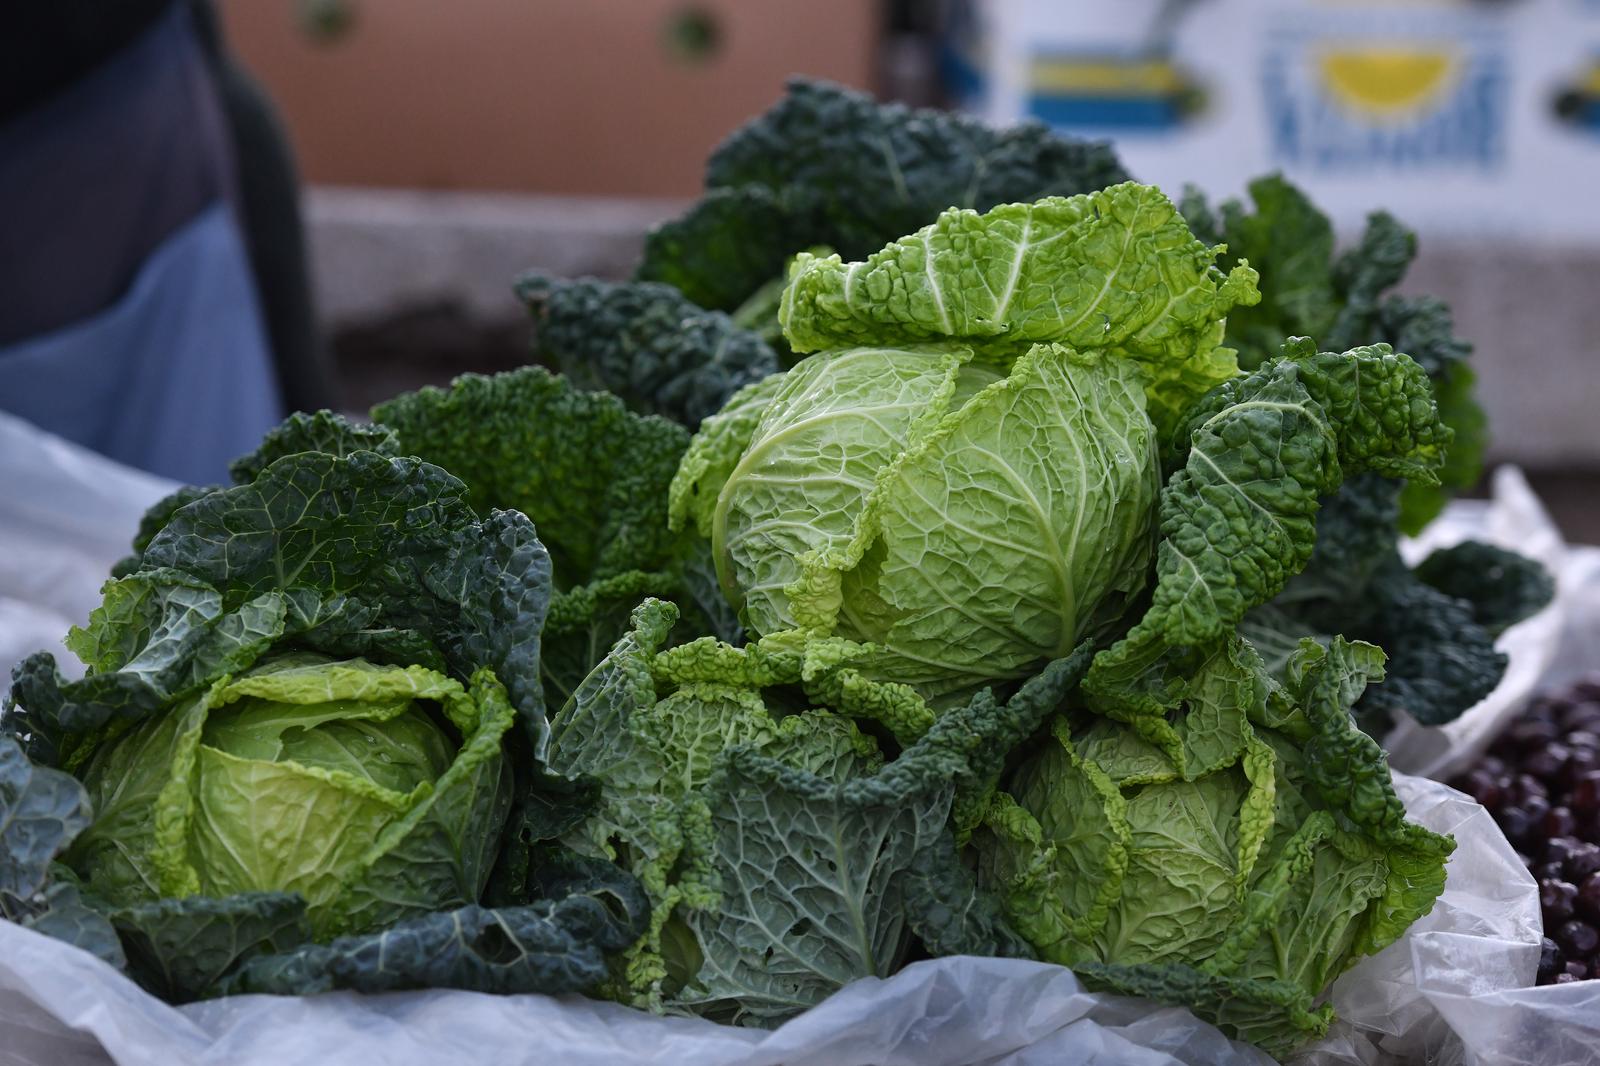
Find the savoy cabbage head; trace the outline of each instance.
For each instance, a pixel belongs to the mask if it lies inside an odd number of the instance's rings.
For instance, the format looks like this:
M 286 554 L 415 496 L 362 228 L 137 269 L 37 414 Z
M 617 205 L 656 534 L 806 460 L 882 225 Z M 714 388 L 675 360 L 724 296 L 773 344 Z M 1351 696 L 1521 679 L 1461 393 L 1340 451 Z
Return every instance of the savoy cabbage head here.
M 889 762 L 877 741 L 837 708 L 852 703 L 837 678 L 817 675 L 806 644 L 780 637 L 736 647 L 707 638 L 667 647 L 677 612 L 671 604 L 649 599 L 633 613 L 633 627 L 552 720 L 551 768 L 600 780 L 602 799 L 562 840 L 582 855 L 618 863 L 638 877 L 653 905 L 649 930 L 624 955 L 604 991 L 623 1001 L 747 1024 L 775 1025 L 859 978 L 889 976 L 908 959 L 914 937 L 941 953 L 1030 954 L 958 859 L 950 821 L 987 803 L 1007 753 L 1038 728 L 1085 671 L 1089 646 L 1051 663 L 1004 703 L 987 690 L 943 716 Z
M 293 417 L 233 467 L 233 487 L 186 490 L 157 506 L 87 624 L 67 637 L 86 674 L 69 681 L 45 652 L 19 664 L 0 726 L 0 825 L 25 830 L 0 836 L 0 915 L 95 951 L 165 997 L 179 1001 L 233 991 L 277 992 L 449 986 L 502 991 L 570 991 L 594 985 L 606 972 L 605 952 L 623 948 L 642 931 L 649 904 L 627 875 L 546 848 L 529 812 L 548 809 L 537 760 L 548 744 L 539 643 L 551 596 L 550 559 L 527 517 L 512 511 L 473 512 L 464 484 L 433 464 L 396 454 L 393 434 L 326 415 Z
M 1072 966 L 1085 977 L 1122 992 L 1184 1003 L 1225 1029 L 1280 1056 L 1326 1030 L 1333 1013 L 1323 989 L 1358 958 L 1388 945 L 1430 909 L 1443 887 L 1452 841 L 1406 821 L 1380 747 L 1353 725 L 1349 709 L 1369 681 L 1382 677 L 1382 653 L 1369 644 L 1305 641 L 1291 656 L 1282 685 L 1271 679 L 1251 645 L 1235 638 L 1220 646 L 1187 679 L 1179 708 L 1168 720 L 1183 757 L 1175 758 L 1122 721 L 1084 714 L 1057 717 L 1047 741 L 1016 770 L 975 835 L 982 881 L 999 893 L 1005 913 L 1043 958 Z
M 801 255 L 783 301 L 784 324 L 797 351 L 827 346 L 784 374 L 745 388 L 692 441 L 670 491 L 673 524 L 695 526 L 709 541 L 723 590 L 757 635 L 796 631 L 832 644 L 866 678 L 938 698 L 1025 676 L 1084 639 L 1117 636 L 1124 614 L 1151 595 L 1150 614 L 1117 649 L 1132 682 L 1168 651 L 1191 658 L 1304 567 L 1316 538 L 1317 500 L 1361 469 L 1431 478 L 1448 442 L 1420 367 L 1383 346 L 1326 354 L 1298 341 L 1250 375 L 1239 375 L 1232 350 L 1220 345 L 1227 311 L 1256 298 L 1254 270 L 1241 261 L 1225 276 L 1158 189 L 1126 183 L 1088 196 L 999 207 L 984 215 L 958 209 L 859 263 Z M 1109 662 L 1090 677 L 1109 702 L 1119 686 Z
M 219 897 L 257 890 L 300 894 L 313 936 L 368 932 L 410 917 L 475 902 L 486 884 L 511 799 L 512 778 L 501 744 L 516 715 L 491 670 L 476 675 L 469 686 L 423 666 L 386 666 L 301 652 L 273 656 L 94 747 L 78 771 L 97 816 L 65 857 L 99 896 L 116 907 L 196 895 Z

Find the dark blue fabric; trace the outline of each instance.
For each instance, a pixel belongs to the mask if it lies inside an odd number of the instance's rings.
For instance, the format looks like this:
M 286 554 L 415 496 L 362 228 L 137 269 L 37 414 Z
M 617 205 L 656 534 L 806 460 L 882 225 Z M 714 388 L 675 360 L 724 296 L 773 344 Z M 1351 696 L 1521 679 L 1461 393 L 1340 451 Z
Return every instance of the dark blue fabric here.
M 173 9 L 130 45 L 74 86 L 0 128 L 0 344 L 46 332 L 105 309 L 126 290 L 147 255 L 179 227 L 231 190 L 232 166 L 225 124 L 204 56 L 186 10 Z
M 233 179 L 231 152 L 215 90 L 188 12 L 179 6 L 85 79 L 0 129 L 0 408 L 113 458 L 167 476 L 195 482 L 220 481 L 230 459 L 253 446 L 282 412 L 251 272 L 230 202 Z
M 264 433 L 281 419 L 281 408 L 242 243 L 228 207 L 219 201 L 185 225 L 149 258 L 128 293 L 109 309 L 76 325 L 0 349 L 0 405 L 45 429 L 132 466 L 193 484 L 224 482 L 229 460 L 254 448 Z

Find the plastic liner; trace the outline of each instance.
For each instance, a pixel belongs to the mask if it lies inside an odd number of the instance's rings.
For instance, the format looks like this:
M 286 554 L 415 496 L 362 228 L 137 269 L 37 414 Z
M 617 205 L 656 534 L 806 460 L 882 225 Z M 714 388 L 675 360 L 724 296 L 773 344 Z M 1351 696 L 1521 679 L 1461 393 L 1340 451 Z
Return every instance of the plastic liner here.
M 917 963 L 886 980 L 860 980 L 776 1031 L 731 1028 L 691 1018 L 665 1018 L 579 997 L 497 996 L 457 991 L 301 997 L 243 996 L 171 1008 L 86 952 L 0 922 L 0 1064 L 21 1066 L 94 1061 L 93 1039 L 121 1066 L 192 1066 L 371 1061 L 390 1066 L 429 1066 L 466 1059 L 496 1063 L 557 1062 L 572 1066 L 613 1066 L 617 1063 L 708 1066 L 1030 1066 L 1048 1063 L 1263 1066 L 1273 1061 L 1181 1010 L 1130 998 L 1088 993 L 1064 967 L 1017 960 L 959 957 Z M 1487 813 L 1464 795 L 1435 782 L 1400 777 L 1401 795 L 1416 820 L 1458 838 L 1444 894 L 1432 912 L 1395 944 L 1346 973 L 1331 989 L 1341 1020 L 1326 1040 L 1295 1059 L 1296 1066 L 1338 1066 L 1424 1060 L 1439 1063 L 1500 1061 L 1464 1057 L 1456 1011 L 1466 995 L 1505 994 L 1534 980 L 1540 931 L 1535 886 Z
M 0 411 L 0 552 L 0 695 L 9 687 L 11 667 L 34 650 L 54 650 L 65 672 L 78 664 L 75 656 L 65 652 L 60 642 L 70 625 L 86 622 L 89 612 L 100 603 L 100 590 L 112 565 L 128 553 L 144 510 L 178 487 L 176 483 L 123 465 L 45 432 L 15 415 Z

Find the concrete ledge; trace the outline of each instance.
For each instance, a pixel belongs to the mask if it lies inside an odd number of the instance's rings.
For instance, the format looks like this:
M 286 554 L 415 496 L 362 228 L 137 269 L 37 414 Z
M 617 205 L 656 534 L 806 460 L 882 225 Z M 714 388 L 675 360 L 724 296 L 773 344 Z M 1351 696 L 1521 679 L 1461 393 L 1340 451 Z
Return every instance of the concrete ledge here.
M 511 293 L 512 280 L 527 269 L 562 276 L 623 277 L 632 270 L 649 227 L 682 211 L 683 202 L 589 198 L 535 197 L 495 194 L 318 187 L 308 193 L 305 211 L 320 313 L 330 326 L 379 317 L 415 304 L 454 300 L 471 312 L 490 319 L 522 314 Z
M 1406 291 L 1435 294 L 1452 305 L 1458 334 L 1475 345 L 1473 361 L 1478 374 L 1478 395 L 1489 416 L 1492 458 L 1533 467 L 1600 467 L 1600 246 L 1541 246 L 1532 244 L 1432 240 L 1423 235 L 1419 254 L 1403 287 Z
M 522 318 L 509 286 L 515 276 L 530 268 L 562 276 L 624 277 L 632 270 L 648 227 L 681 211 L 681 202 L 333 188 L 317 188 L 308 197 L 307 215 L 321 310 L 330 327 L 377 319 L 416 305 L 453 301 L 489 323 Z M 1422 251 L 1408 276 L 1406 291 L 1434 293 L 1452 304 L 1460 334 L 1475 343 L 1479 390 L 1493 431 L 1492 458 L 1536 468 L 1600 467 L 1600 247 L 1544 247 L 1517 243 L 1457 242 L 1422 235 Z

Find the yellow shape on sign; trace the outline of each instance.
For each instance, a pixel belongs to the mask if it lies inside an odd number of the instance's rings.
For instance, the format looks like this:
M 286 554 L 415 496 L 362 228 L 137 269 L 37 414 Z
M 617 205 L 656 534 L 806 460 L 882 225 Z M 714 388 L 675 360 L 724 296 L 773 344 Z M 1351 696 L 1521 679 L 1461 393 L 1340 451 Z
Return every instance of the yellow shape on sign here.
M 1440 52 L 1390 48 L 1326 51 L 1320 58 L 1321 74 L 1334 98 L 1356 109 L 1374 115 L 1390 117 L 1417 111 L 1443 91 L 1454 64 L 1450 55 Z

